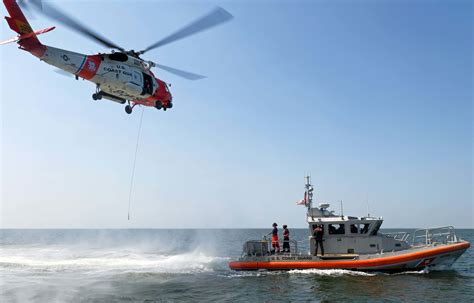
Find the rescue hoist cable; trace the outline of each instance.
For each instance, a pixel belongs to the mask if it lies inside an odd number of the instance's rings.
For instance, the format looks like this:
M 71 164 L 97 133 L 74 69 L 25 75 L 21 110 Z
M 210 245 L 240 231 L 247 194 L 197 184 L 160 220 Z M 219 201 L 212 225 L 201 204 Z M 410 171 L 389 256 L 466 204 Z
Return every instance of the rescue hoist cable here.
M 131 176 L 129 193 L 128 206 L 128 220 L 130 220 L 130 211 L 132 194 L 134 181 L 134 178 L 136 163 L 138 149 L 140 136 L 141 132 L 143 116 L 144 112 L 144 107 L 142 107 L 142 112 L 141 112 L 139 125 L 137 137 L 136 142 L 135 152 Z

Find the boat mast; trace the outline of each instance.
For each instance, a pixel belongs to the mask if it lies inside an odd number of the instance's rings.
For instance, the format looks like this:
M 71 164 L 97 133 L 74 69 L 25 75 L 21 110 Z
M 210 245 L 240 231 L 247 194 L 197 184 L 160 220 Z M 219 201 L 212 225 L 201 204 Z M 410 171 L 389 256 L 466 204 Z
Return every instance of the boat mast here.
M 311 178 L 310 176 L 306 176 L 306 183 L 305 188 L 307 201 L 306 205 L 308 209 L 308 214 L 310 213 L 310 209 L 312 208 L 313 188 L 314 189 L 312 185 L 311 184 Z

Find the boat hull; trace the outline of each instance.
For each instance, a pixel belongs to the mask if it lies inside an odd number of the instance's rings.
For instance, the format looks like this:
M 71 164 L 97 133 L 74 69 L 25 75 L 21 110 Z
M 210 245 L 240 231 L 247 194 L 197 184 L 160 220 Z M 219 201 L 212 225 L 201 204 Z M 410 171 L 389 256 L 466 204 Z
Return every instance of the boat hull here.
M 325 259 L 316 256 L 290 255 L 275 255 L 259 257 L 244 257 L 236 261 L 229 263 L 229 267 L 234 270 L 257 270 L 262 269 L 273 270 L 318 269 L 343 269 L 365 271 L 378 271 L 393 272 L 415 270 L 420 270 L 426 268 L 433 270 L 448 268 L 470 247 L 470 243 L 466 241 L 457 243 L 428 246 L 413 248 L 403 251 L 366 255 L 358 255 L 349 260 L 346 258 L 338 260 L 333 258 Z

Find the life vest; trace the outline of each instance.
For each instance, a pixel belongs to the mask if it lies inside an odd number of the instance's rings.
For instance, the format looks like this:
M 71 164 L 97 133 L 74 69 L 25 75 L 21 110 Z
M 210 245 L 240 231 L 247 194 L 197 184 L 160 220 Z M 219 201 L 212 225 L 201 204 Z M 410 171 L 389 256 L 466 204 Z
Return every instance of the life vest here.
M 283 236 L 285 240 L 289 240 L 289 231 L 288 229 L 284 229 L 283 234 Z

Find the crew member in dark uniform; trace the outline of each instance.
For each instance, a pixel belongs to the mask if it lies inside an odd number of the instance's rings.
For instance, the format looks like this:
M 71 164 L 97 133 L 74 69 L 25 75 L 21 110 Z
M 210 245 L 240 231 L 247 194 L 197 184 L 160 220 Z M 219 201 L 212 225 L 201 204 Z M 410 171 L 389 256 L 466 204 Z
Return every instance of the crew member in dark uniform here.
M 321 248 L 321 256 L 324 256 L 323 239 L 324 232 L 323 225 L 321 224 L 319 225 L 315 225 L 314 229 L 313 230 L 313 235 L 315 238 L 315 253 L 314 255 L 316 256 L 318 252 L 318 244 Z
M 283 252 L 290 252 L 289 233 L 290 233 L 287 227 L 287 225 L 283 225 Z

